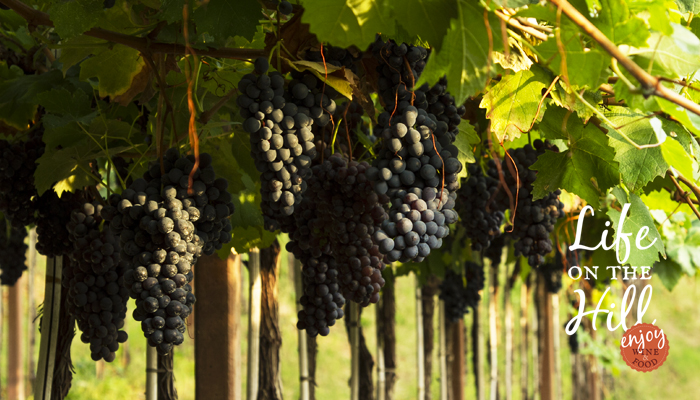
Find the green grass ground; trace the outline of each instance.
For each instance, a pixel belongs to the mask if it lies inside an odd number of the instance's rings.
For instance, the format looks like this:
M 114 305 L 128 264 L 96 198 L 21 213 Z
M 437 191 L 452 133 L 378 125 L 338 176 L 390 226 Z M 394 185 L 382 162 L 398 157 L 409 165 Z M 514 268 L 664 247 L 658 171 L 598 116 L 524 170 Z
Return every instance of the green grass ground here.
M 696 316 L 697 305 L 700 300 L 700 290 L 693 278 L 684 278 L 670 294 L 657 280 L 653 280 L 654 296 L 647 313 L 648 321 L 656 319 L 667 335 L 671 347 L 669 358 L 659 370 L 646 374 L 623 368 L 606 384 L 607 399 L 697 399 L 700 367 L 700 320 Z M 69 399 L 78 400 L 128 400 L 144 398 L 145 372 L 145 340 L 136 321 L 127 321 L 127 328 L 130 338 L 126 347 L 120 350 L 115 362 L 98 367 L 90 360 L 88 348 L 76 338 L 72 350 L 75 373 Z M 415 281 L 413 276 L 398 278 L 396 282 L 397 306 L 397 369 L 396 400 L 416 399 L 416 375 Z M 350 349 L 342 321 L 332 329 L 330 336 L 318 339 L 317 399 L 349 399 Z M 282 359 L 282 378 L 285 399 L 297 399 L 299 394 L 296 318 L 293 285 L 284 255 L 279 278 L 280 301 L 280 322 L 283 334 Z M 189 339 L 175 351 L 175 368 L 176 386 L 181 400 L 194 400 L 194 341 Z M 560 329 L 563 399 L 571 399 L 571 372 L 566 334 Z M 375 309 L 371 307 L 363 310 L 362 324 L 370 352 L 376 353 Z M 439 398 L 438 348 L 437 341 L 435 346 L 432 392 L 435 399 Z M 3 329 L 3 349 L 0 365 L 2 388 L 6 385 L 5 365 L 7 350 L 7 330 Z M 43 297 L 43 259 L 35 276 L 35 290 L 37 302 Z M 466 398 L 475 398 L 473 369 L 470 361 L 467 367 Z M 520 363 L 516 353 L 514 368 L 514 399 L 519 399 Z M 599 338 L 604 338 L 610 349 L 614 350 L 615 340 L 622 336 L 620 331 L 611 334 L 599 330 Z M 511 296 L 517 321 L 520 304 L 520 284 L 516 283 Z M 505 361 L 502 334 L 499 340 L 499 376 L 503 376 Z M 243 362 L 246 362 L 246 335 L 247 323 L 243 323 Z M 499 301 L 499 326 L 504 328 L 502 296 Z M 488 338 L 486 312 L 482 312 L 484 337 Z M 566 311 L 562 300 L 560 327 L 566 322 Z M 519 330 L 515 329 L 514 343 L 516 350 L 520 342 Z M 473 324 L 471 313 L 466 319 L 467 333 Z M 468 338 L 468 360 L 471 360 L 471 338 Z M 35 351 L 38 355 L 39 339 L 37 335 Z M 499 385 L 502 394 L 505 387 L 501 379 Z M 483 305 L 485 311 L 487 298 Z

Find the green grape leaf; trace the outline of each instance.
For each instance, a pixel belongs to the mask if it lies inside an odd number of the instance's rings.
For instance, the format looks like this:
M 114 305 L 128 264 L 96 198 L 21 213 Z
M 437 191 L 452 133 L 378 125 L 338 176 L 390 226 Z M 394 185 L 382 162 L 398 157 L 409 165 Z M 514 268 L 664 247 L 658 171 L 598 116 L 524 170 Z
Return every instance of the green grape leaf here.
M 213 158 L 212 165 L 218 176 L 227 179 L 229 184 L 228 190 L 231 194 L 253 189 L 249 186 L 246 186 L 243 177 L 244 172 L 242 172 L 235 157 L 234 157 L 230 143 L 230 138 L 225 136 L 214 138 L 210 138 L 200 145 L 200 153 L 203 152 L 209 153 Z
M 432 48 L 439 50 L 449 25 L 448 21 L 457 14 L 457 0 L 417 0 L 409 1 L 395 0 L 394 8 L 396 19 L 409 35 L 415 35 L 428 42 Z
M 650 36 L 647 40 L 648 47 L 632 49 L 629 54 L 637 64 L 647 69 L 648 66 L 652 66 L 650 73 L 654 75 L 662 75 L 668 78 L 679 78 L 693 73 L 700 68 L 700 39 L 688 29 L 681 25 L 677 24 L 672 24 L 673 32 L 671 36 L 664 35 L 658 32 L 652 32 Z
M 652 31 L 657 31 L 665 35 L 671 35 L 673 30 L 669 14 L 670 10 L 665 0 L 628 0 L 628 3 L 631 13 L 645 19 Z
M 577 113 L 578 116 L 585 122 L 586 122 L 595 114 L 594 111 L 582 102 L 570 91 L 569 87 L 563 84 L 561 80 L 555 85 L 555 88 L 550 93 L 553 102 L 559 106 Z M 586 102 L 592 105 L 600 103 L 602 100 L 602 94 L 598 91 L 585 90 L 582 96 Z
M 597 18 L 591 18 L 592 22 L 612 41 L 617 45 L 624 44 L 636 47 L 644 47 L 649 36 L 649 31 L 644 21 L 636 16 L 631 16 L 626 2 L 617 0 L 601 0 L 601 9 Z
M 557 107 L 552 107 L 547 112 L 543 120 L 539 125 L 541 131 L 546 137 L 554 139 L 559 138 L 568 139 L 569 150 L 558 153 L 549 150 L 538 157 L 538 161 L 529 168 L 539 172 L 533 186 L 533 200 L 540 199 L 558 188 L 577 194 L 595 208 L 599 207 L 599 198 L 610 188 L 619 183 L 618 163 L 614 161 L 614 151 L 608 144 L 606 135 L 592 125 L 585 125 L 574 115 L 567 115 L 567 110 Z M 564 120 L 566 125 L 562 126 Z
M 103 14 L 103 0 L 71 0 L 69 1 L 57 1 L 49 8 L 48 12 L 54 24 L 56 32 L 60 35 L 62 39 L 66 39 L 77 36 L 98 25 L 100 14 Z
M 622 188 L 618 187 L 612 191 L 620 204 L 630 203 L 629 212 L 624 221 L 623 232 L 633 234 L 627 237 L 630 243 L 629 256 L 624 265 L 639 266 L 652 266 L 659 259 L 658 254 L 660 252 L 665 259 L 666 257 L 663 241 L 655 225 L 654 220 L 649 211 L 649 210 L 640 197 L 633 193 L 628 196 Z M 611 207 L 606 213 L 611 220 L 616 236 L 620 233 L 619 226 L 621 212 Z M 651 247 L 645 250 L 641 250 L 636 247 L 636 241 L 638 232 L 645 226 L 649 229 L 647 235 L 640 241 L 640 245 L 644 247 L 648 246 L 655 242 Z M 619 253 L 619 257 L 623 258 L 627 250 L 624 240 L 620 240 Z
M 500 23 L 496 16 L 489 12 L 488 19 L 490 31 L 490 38 L 485 21 L 483 9 L 475 3 L 459 0 L 456 19 L 452 19 L 441 49 L 430 57 L 423 72 L 415 87 L 419 87 L 424 83 L 434 83 L 446 75 L 449 91 L 455 98 L 456 104 L 463 104 L 466 99 L 483 90 L 491 75 L 493 64 L 490 60 L 489 43 L 493 43 L 493 51 L 503 50 L 503 42 L 499 27 Z
M 638 149 L 628 142 L 610 126 L 608 136 L 610 146 L 615 149 L 615 160 L 619 163 L 623 181 L 630 191 L 637 191 L 658 176 L 663 176 L 668 168 L 667 164 L 659 147 Z M 613 125 L 617 127 L 638 145 L 658 144 L 657 136 L 649 121 L 644 114 L 635 113 L 621 107 L 613 107 L 611 112 L 605 114 Z M 663 125 L 665 131 L 667 126 L 676 124 L 666 120 Z
M 183 8 L 186 3 L 186 0 L 163 0 L 163 5 L 161 6 L 161 10 L 163 14 L 163 18 L 170 24 L 182 20 L 183 16 Z
M 667 290 L 672 291 L 682 276 L 682 269 L 680 265 L 676 262 L 670 259 L 660 260 L 654 264 L 652 270 L 654 275 L 658 277 Z
M 83 80 L 94 77 L 98 78 L 99 82 L 99 96 L 104 97 L 110 96 L 113 97 L 125 93 L 130 87 L 135 76 L 144 68 L 145 64 L 138 50 L 122 45 L 115 45 L 112 49 L 104 51 L 86 60 L 81 64 L 80 79 Z
M 78 90 L 72 93 L 66 88 L 62 87 L 53 89 L 49 91 L 38 94 L 36 98 L 36 102 L 44 107 L 47 113 L 69 116 L 76 120 L 82 117 L 93 113 L 91 106 L 91 99 L 85 92 Z
M 253 191 L 240 193 L 239 196 L 233 196 L 232 200 L 235 207 L 235 211 L 231 218 L 233 238 L 230 244 L 238 253 L 244 253 L 254 247 L 263 248 L 269 246 L 274 240 L 277 234 L 266 231 L 263 226 L 264 221 L 260 207 L 261 199 L 259 184 L 257 182 L 256 187 Z
M 462 165 L 462 169 L 458 175 L 459 179 L 468 175 L 466 166 L 470 163 L 474 163 L 476 160 L 472 148 L 472 144 L 475 136 L 478 143 L 478 137 L 474 129 L 474 127 L 465 120 L 460 121 L 459 129 L 460 133 L 456 135 L 454 144 L 458 150 L 457 158 Z
M 642 194 L 640 197 L 650 210 L 662 210 L 667 214 L 671 214 L 678 211 L 691 215 L 692 211 L 686 203 L 679 203 L 673 200 L 670 193 L 664 190 L 660 191 L 652 191 L 647 194 Z
M 663 157 L 669 165 L 673 167 L 679 173 L 686 177 L 693 177 L 693 160 L 680 143 L 676 140 L 668 138 L 660 146 Z
M 675 0 L 675 2 L 678 6 L 679 10 L 683 13 L 689 13 L 696 14 L 700 13 L 700 0 Z
M 656 102 L 660 110 L 668 114 L 675 119 L 685 127 L 696 135 L 700 135 L 700 116 L 684 108 L 659 97 L 654 96 L 653 98 Z
M 375 36 L 379 33 L 390 36 L 395 33 L 395 26 L 389 14 L 391 9 L 386 0 L 338 0 L 334 1 L 320 0 L 304 0 L 303 4 L 305 9 L 302 18 L 302 22 L 309 24 L 311 32 L 315 34 L 320 42 L 329 43 L 339 47 L 348 47 L 355 45 L 360 48 L 365 48 L 375 40 Z
M 228 37 L 241 36 L 251 41 L 255 34 L 258 21 L 263 17 L 261 9 L 260 3 L 254 0 L 239 0 L 235 1 L 223 0 L 212 0 L 197 9 L 194 13 L 192 18 L 197 25 L 197 32 L 201 34 L 205 32 L 211 35 L 220 43 L 224 43 Z M 180 20 L 182 16 L 182 7 L 180 7 Z
M 550 78 L 544 69 L 534 64 L 530 70 L 524 70 L 511 75 L 506 75 L 484 95 L 479 107 L 487 109 L 486 117 L 491 120 L 490 130 L 497 136 L 499 142 L 510 140 L 520 137 L 521 133 L 529 131 L 534 123 L 541 119 L 546 109 L 546 102 L 542 101 L 542 92 L 549 84 Z
M 609 56 L 597 49 L 592 49 L 584 48 L 582 42 L 578 37 L 578 30 L 563 29 L 561 35 L 561 39 L 565 49 L 565 61 L 566 71 L 562 67 L 562 61 L 560 52 L 556 40 L 548 40 L 539 45 L 536 49 L 540 54 L 542 60 L 546 60 L 548 66 L 552 71 L 558 75 L 562 75 L 562 79 L 567 80 L 572 87 L 595 89 L 608 78 L 607 69 L 609 65 Z

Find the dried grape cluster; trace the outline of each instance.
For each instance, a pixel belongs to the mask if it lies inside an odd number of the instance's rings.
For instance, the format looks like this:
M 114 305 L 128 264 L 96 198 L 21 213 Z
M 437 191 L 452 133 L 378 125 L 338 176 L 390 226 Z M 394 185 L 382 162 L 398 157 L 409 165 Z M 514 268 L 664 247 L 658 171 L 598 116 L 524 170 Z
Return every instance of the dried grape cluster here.
M 27 246 L 24 242 L 27 235 L 27 230 L 23 227 L 1 227 L 0 232 L 0 285 L 13 286 L 27 268 L 25 264 Z
M 31 133 L 27 141 L 12 143 L 0 139 L 0 211 L 16 226 L 26 226 L 34 222 L 35 208 L 33 197 L 38 196 L 34 183 L 34 173 L 36 169 L 36 161 L 44 152 L 45 146 L 42 140 L 42 133 L 40 129 Z
M 559 202 L 560 189 L 548 194 L 544 198 L 537 200 L 532 199 L 533 184 L 538 174 L 529 168 L 545 150 L 558 151 L 556 147 L 538 139 L 533 142 L 533 146 L 526 145 L 522 148 L 508 150 L 510 157 L 503 158 L 501 170 L 503 171 L 505 181 L 513 198 L 517 197 L 517 207 L 513 224 L 513 237 L 518 239 L 514 245 L 516 255 L 521 255 L 528 258 L 528 262 L 532 267 L 544 264 L 544 256 L 552 251 L 552 243 L 549 235 L 554 229 L 557 219 L 563 215 L 563 203 Z M 510 198 L 502 187 L 497 194 L 497 200 L 503 210 L 510 207 Z M 497 173 L 494 168 L 489 171 L 497 179 Z M 518 178 L 513 175 L 517 169 Z
M 114 361 L 120 343 L 124 343 L 129 336 L 123 329 L 127 309 L 126 304 L 129 297 L 129 291 L 123 284 L 123 267 L 120 262 L 120 249 L 118 239 L 106 225 L 101 231 L 103 206 L 99 202 L 86 203 L 71 212 L 70 221 L 66 224 L 72 248 L 69 254 L 71 261 L 68 267 L 63 269 L 63 283 L 68 289 L 67 307 L 75 319 L 81 332 L 81 341 L 90 345 L 91 357 L 95 362 L 102 359 L 108 362 Z

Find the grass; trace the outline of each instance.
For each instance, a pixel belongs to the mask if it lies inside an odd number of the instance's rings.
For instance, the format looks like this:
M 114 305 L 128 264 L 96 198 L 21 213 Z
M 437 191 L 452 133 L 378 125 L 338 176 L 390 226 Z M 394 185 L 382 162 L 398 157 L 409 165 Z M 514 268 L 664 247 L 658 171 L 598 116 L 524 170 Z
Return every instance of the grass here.
M 606 399 L 665 399 L 695 399 L 700 378 L 700 344 L 696 339 L 700 330 L 700 319 L 695 317 L 696 306 L 700 301 L 700 291 L 692 277 L 682 279 L 673 292 L 668 292 L 656 278 L 652 280 L 654 295 L 644 321 L 657 320 L 657 325 L 664 329 L 670 344 L 670 354 L 665 364 L 656 371 L 644 374 L 625 367 L 616 372 L 606 388 Z M 77 400 L 107 399 L 120 400 L 144 399 L 145 381 L 145 340 L 136 321 L 128 320 L 126 328 L 129 334 L 127 345 L 122 347 L 113 363 L 95 363 L 90 360 L 88 348 L 76 338 L 72 350 L 75 373 L 71 390 L 68 399 Z M 398 379 L 395 389 L 395 400 L 415 399 L 417 390 L 416 373 L 415 279 L 413 275 L 396 279 L 397 374 Z M 350 350 L 344 324 L 341 320 L 332 330 L 328 337 L 318 339 L 316 394 L 317 399 L 349 399 Z M 296 314 L 293 282 L 283 254 L 279 277 L 280 321 L 283 337 L 281 356 L 283 362 L 281 371 L 284 396 L 288 399 L 296 399 L 299 395 Z M 183 400 L 194 400 L 194 341 L 189 338 L 175 352 L 175 375 L 179 398 Z M 517 351 L 514 366 L 514 399 L 520 399 L 519 386 L 520 363 L 517 354 L 520 338 L 517 321 L 520 304 L 520 283 L 516 282 L 511 296 L 515 315 L 514 347 Z M 571 398 L 571 377 L 567 336 L 560 328 L 563 399 Z M 363 311 L 361 322 L 368 346 L 372 354 L 376 354 L 375 308 L 369 307 Z M 471 342 L 470 331 L 473 321 L 470 313 L 466 319 L 468 345 L 466 386 L 465 391 L 466 398 L 475 398 L 474 377 L 471 362 Z M 439 399 L 438 329 L 436 329 L 432 384 L 430 389 L 435 399 Z M 598 330 L 598 339 L 614 351 L 623 332 L 610 332 Z M 35 300 L 38 305 L 43 297 L 43 260 L 40 260 L 35 276 Z M 247 307 L 247 290 L 242 317 L 243 362 L 246 363 Z M 481 325 L 488 340 L 487 294 L 484 293 Z M 503 376 L 505 362 L 502 329 L 499 341 L 499 377 Z M 560 327 L 566 322 L 566 298 L 561 293 Z M 504 327 L 503 297 L 499 297 L 499 326 Z M 4 368 L 7 352 L 7 329 L 4 329 L 2 363 Z M 6 389 L 6 373 L 2 367 L 2 388 Z M 502 397 L 505 386 L 501 378 L 498 386 Z M 39 339 L 37 334 L 34 357 L 38 355 Z M 488 370 L 485 379 L 488 387 Z M 248 272 L 244 271 L 244 283 Z M 505 278 L 502 272 L 500 282 Z

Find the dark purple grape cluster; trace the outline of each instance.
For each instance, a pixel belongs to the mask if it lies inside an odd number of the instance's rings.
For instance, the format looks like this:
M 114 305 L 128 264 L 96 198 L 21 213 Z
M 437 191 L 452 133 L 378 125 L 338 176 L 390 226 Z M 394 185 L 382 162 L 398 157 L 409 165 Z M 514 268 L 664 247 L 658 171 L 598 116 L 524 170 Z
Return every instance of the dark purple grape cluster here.
M 25 227 L 9 227 L 9 238 L 8 235 L 8 227 L 2 226 L 0 230 L 0 285 L 13 286 L 27 268 L 25 264 L 27 246 L 24 242 L 27 232 Z
M 504 214 L 495 202 L 495 195 L 498 189 L 498 181 L 490 176 L 484 175 L 479 165 L 470 163 L 468 167 L 469 177 L 465 179 L 457 193 L 455 210 L 459 213 L 462 223 L 467 229 L 464 230 L 467 237 L 471 239 L 471 248 L 477 251 L 488 248 L 493 240 L 501 234 L 500 227 L 504 219 Z
M 354 63 L 361 59 L 361 56 L 355 56 L 351 50 L 324 44 L 322 49 L 324 54 L 321 54 L 321 49 L 317 50 L 311 50 L 307 51 L 304 58 L 308 61 L 311 61 L 321 63 L 325 62 L 327 65 L 331 65 L 339 68 L 343 67 L 354 72 L 358 71 Z
M 35 222 L 37 234 L 37 241 L 36 248 L 39 253 L 48 257 L 56 257 L 68 254 L 73 251 L 73 245 L 70 240 L 66 226 L 71 219 L 71 215 L 72 211 L 78 208 L 85 202 L 86 198 L 85 193 L 80 190 L 73 192 L 64 191 L 59 197 L 53 189 L 49 189 L 38 198 L 35 203 L 37 214 Z
M 491 243 L 491 245 L 484 250 L 483 255 L 491 261 L 491 265 L 496 266 L 500 266 L 502 260 L 503 250 L 507 246 L 508 234 L 504 235 L 501 235 L 495 238 Z
M 286 103 L 294 103 L 297 107 L 297 112 L 308 113 L 308 117 L 313 119 L 312 129 L 314 132 L 327 126 L 331 123 L 331 116 L 336 112 L 337 108 L 335 101 L 339 93 L 332 87 L 321 80 L 312 73 L 307 71 L 303 72 L 293 71 L 291 75 L 293 79 L 289 83 L 285 96 Z
M 468 309 L 469 305 L 463 275 L 456 272 L 451 269 L 447 269 L 445 276 L 439 287 L 440 291 L 439 298 L 444 301 L 445 311 L 446 318 L 451 322 L 456 322 L 463 318 L 464 314 L 468 313 Z
M 560 251 L 555 251 L 555 256 L 553 262 L 549 262 L 539 266 L 539 273 L 543 274 L 546 289 L 550 293 L 558 293 L 562 286 L 562 276 L 564 273 L 564 267 L 562 261 L 562 257 Z
M 465 295 L 467 303 L 471 308 L 476 308 L 481 299 L 480 292 L 484 289 L 485 283 L 484 266 L 470 261 L 464 263 L 464 275 L 466 279 Z
M 31 133 L 27 141 L 11 143 L 0 139 L 0 211 L 16 226 L 25 226 L 33 223 L 35 216 L 35 207 L 33 199 L 38 194 L 34 185 L 34 174 L 37 165 L 36 161 L 44 152 L 45 146 L 42 140 L 43 131 L 39 129 Z
M 379 301 L 379 293 L 385 282 L 381 274 L 384 266 L 379 248 L 372 237 L 386 216 L 379 197 L 385 197 L 376 194 L 365 174 L 369 167 L 368 163 L 348 162 L 337 154 L 312 168 L 313 173 L 309 181 L 309 190 L 305 193 L 300 212 L 295 212 L 296 228 L 291 234 L 288 247 L 304 264 L 304 274 L 315 278 L 307 287 L 313 287 L 318 297 L 313 301 L 332 306 L 333 310 L 325 310 L 327 316 L 330 312 L 334 320 L 343 316 L 338 310 L 346 298 L 364 306 Z M 308 311 L 300 315 L 300 329 L 314 328 L 309 333 L 316 332 L 326 334 L 327 320 L 319 318 L 312 325 Z M 318 276 L 318 265 L 322 265 L 322 275 Z M 304 263 L 304 258 L 316 261 Z M 339 297 L 335 294 L 338 290 L 343 294 Z M 319 308 L 312 302 L 313 307 Z
M 194 159 L 191 155 L 181 157 L 177 149 L 169 149 L 165 154 L 162 173 L 160 164 L 153 164 L 143 178 L 135 180 L 129 188 L 110 198 L 111 208 L 107 211 L 112 217 L 110 228 L 120 236 L 122 262 L 125 268 L 124 283 L 130 290 L 130 296 L 136 300 L 135 320 L 142 322 L 142 328 L 150 346 L 157 347 L 160 354 L 168 354 L 174 345 L 182 344 L 186 327 L 184 321 L 191 312 L 195 300 L 190 284 L 193 278 L 192 268 L 201 254 L 210 254 L 230 240 L 230 222 L 228 218 L 234 210 L 230 195 L 226 189 L 228 184 L 226 180 L 217 177 L 211 165 L 212 159 L 207 153 L 200 154 L 199 165 L 193 176 L 192 195 L 188 194 L 188 178 L 194 167 Z
M 87 203 L 72 211 L 67 227 L 72 248 L 69 253 L 71 262 L 63 270 L 63 284 L 68 290 L 68 298 L 66 304 L 70 313 L 75 318 L 81 333 L 81 341 L 90 345 L 91 357 L 95 362 L 102 359 L 108 362 L 114 361 L 120 343 L 124 343 L 129 336 L 123 329 L 127 309 L 126 305 L 129 297 L 129 291 L 123 284 L 123 267 L 120 263 L 120 249 L 118 239 L 106 225 L 101 229 L 102 221 L 102 206 L 99 202 Z
M 557 147 L 538 139 L 533 142 L 533 146 L 526 145 L 522 148 L 507 150 L 511 157 L 504 157 L 501 168 L 506 183 L 514 199 L 517 193 L 517 208 L 514 221 L 512 234 L 517 240 L 514 245 L 516 257 L 520 255 L 528 258 L 528 264 L 534 267 L 544 263 L 544 256 L 552 251 L 552 242 L 549 235 L 553 230 L 558 218 L 564 215 L 563 210 L 563 204 L 559 200 L 560 190 L 556 190 L 541 199 L 532 201 L 533 184 L 537 176 L 537 172 L 528 168 L 536 162 L 538 156 L 547 150 L 558 151 Z M 503 210 L 511 207 L 510 198 L 502 187 L 497 193 L 497 200 Z M 498 179 L 497 172 L 494 167 L 490 172 L 493 178 Z M 517 168 L 520 186 L 518 190 L 518 180 L 514 174 Z
M 246 74 L 237 85 L 240 95 L 237 100 L 241 115 L 244 119 L 243 129 L 250 134 L 251 154 L 257 169 L 260 173 L 262 202 L 261 206 L 267 230 L 274 231 L 279 229 L 287 233 L 293 224 L 292 212 L 301 201 L 301 195 L 306 189 L 306 180 L 310 175 L 311 161 L 317 156 L 311 128 L 314 122 L 311 109 L 315 103 L 309 107 L 299 106 L 292 101 L 290 97 L 314 100 L 307 86 L 302 83 L 295 92 L 293 87 L 291 95 L 285 91 L 285 79 L 280 73 L 265 74 L 269 67 L 266 59 L 256 59 L 256 74 Z
M 378 63 L 376 70 L 379 76 L 377 81 L 378 91 L 385 105 L 385 109 L 391 112 L 395 105 L 403 101 L 411 103 L 415 100 L 415 95 L 412 90 L 419 78 L 426 64 L 429 53 L 427 49 L 420 46 L 414 46 L 403 43 L 398 44 L 391 40 L 384 42 L 378 37 L 372 48 L 373 56 Z

